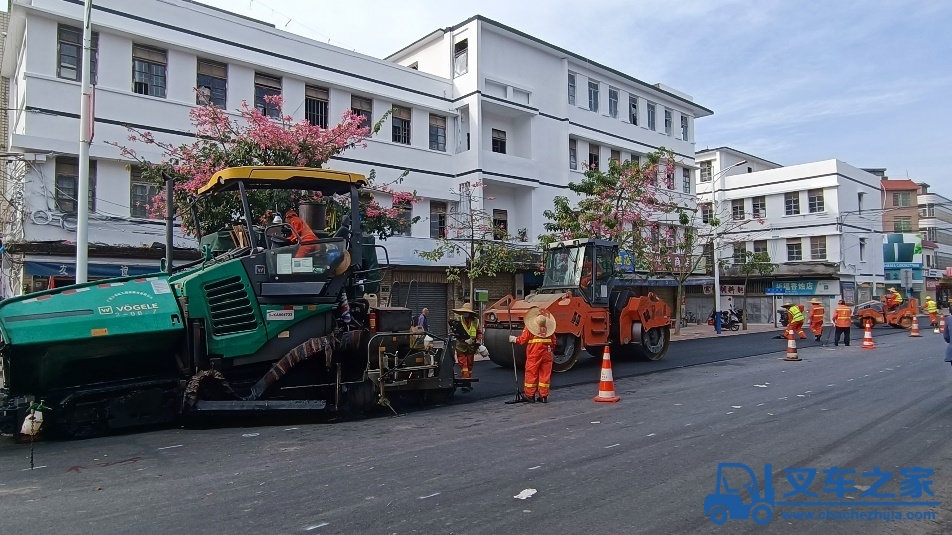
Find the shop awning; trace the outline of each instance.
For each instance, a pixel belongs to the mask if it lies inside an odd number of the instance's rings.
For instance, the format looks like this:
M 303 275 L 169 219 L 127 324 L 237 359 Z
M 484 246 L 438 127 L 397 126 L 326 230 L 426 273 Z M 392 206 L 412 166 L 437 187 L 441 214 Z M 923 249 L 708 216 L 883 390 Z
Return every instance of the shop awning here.
M 102 264 L 90 263 L 87 267 L 87 276 L 94 278 L 112 278 L 128 276 L 136 276 L 159 273 L 160 269 L 158 264 L 152 265 L 126 264 Z M 75 263 L 42 262 L 28 261 L 24 262 L 25 274 L 29 276 L 50 277 L 75 277 Z

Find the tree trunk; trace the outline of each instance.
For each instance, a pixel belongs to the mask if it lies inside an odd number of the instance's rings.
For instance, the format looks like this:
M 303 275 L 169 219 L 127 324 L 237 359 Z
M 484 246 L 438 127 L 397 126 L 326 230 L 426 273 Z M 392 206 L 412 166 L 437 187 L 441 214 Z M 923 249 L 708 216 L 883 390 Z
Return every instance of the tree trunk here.
M 675 313 L 675 335 L 679 335 L 681 327 L 682 307 L 681 303 L 683 298 L 683 282 L 678 280 L 678 286 L 676 294 Z

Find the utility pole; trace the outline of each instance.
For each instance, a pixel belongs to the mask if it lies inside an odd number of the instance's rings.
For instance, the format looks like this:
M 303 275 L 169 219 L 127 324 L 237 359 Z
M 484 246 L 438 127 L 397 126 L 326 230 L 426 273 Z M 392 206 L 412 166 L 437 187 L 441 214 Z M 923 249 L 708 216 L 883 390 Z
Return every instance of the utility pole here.
M 89 180 L 89 153 L 92 137 L 91 96 L 92 91 L 91 68 L 92 41 L 91 20 L 92 0 L 85 0 L 81 84 L 80 137 L 79 162 L 79 170 L 76 205 L 77 209 L 76 250 L 75 281 L 78 284 L 87 282 L 88 254 Z

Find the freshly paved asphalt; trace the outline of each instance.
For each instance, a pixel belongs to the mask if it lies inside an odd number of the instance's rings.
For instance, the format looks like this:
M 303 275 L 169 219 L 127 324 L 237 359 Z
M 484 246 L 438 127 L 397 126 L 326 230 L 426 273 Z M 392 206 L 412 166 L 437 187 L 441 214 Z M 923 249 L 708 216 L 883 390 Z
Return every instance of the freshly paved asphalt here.
M 782 362 L 782 351 L 723 361 L 752 349 L 738 349 L 739 336 L 721 348 L 721 341 L 682 342 L 663 363 L 618 363 L 616 377 L 641 372 L 636 367 L 673 364 L 671 371 L 615 379 L 620 404 L 593 404 L 593 383 L 555 389 L 548 405 L 504 405 L 501 397 L 387 417 L 332 424 L 159 431 L 79 441 L 36 444 L 36 470 L 28 470 L 29 447 L 0 441 L 0 533 L 269 533 L 544 533 L 667 534 L 696 533 L 952 533 L 952 368 L 941 361 L 945 342 L 928 332 L 920 340 L 884 330 L 874 350 L 801 346 L 802 363 Z M 940 506 L 920 509 L 939 513 L 937 521 L 786 521 L 781 513 L 798 509 L 780 505 L 768 527 L 740 519 L 716 527 L 704 516 L 703 499 L 714 490 L 717 463 L 736 462 L 751 466 L 762 484 L 764 463 L 770 463 L 778 501 L 788 489 L 784 468 L 813 467 L 820 472 L 811 490 L 821 490 L 825 469 L 837 466 L 864 471 L 918 466 L 936 469 L 931 487 Z M 742 345 L 760 348 L 759 353 L 781 349 L 782 341 L 752 337 Z M 721 355 L 721 362 L 693 366 L 711 355 Z M 578 376 L 598 367 L 582 362 Z M 846 498 L 856 500 L 862 488 L 848 491 Z M 555 381 L 573 382 L 571 371 Z M 898 492 L 896 481 L 880 491 Z M 525 501 L 513 497 L 532 493 Z

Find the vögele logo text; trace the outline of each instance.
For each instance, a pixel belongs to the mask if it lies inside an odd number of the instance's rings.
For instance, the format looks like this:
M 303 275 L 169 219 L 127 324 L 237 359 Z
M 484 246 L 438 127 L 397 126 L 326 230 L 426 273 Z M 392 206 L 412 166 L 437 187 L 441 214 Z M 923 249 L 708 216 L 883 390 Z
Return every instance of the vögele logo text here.
M 762 487 L 752 467 L 741 463 L 718 463 L 716 475 L 715 492 L 705 498 L 704 513 L 714 524 L 722 524 L 730 520 L 753 520 L 756 524 L 766 525 L 773 519 L 777 507 L 797 509 L 780 513 L 785 521 L 863 521 L 936 520 L 936 512 L 920 510 L 939 506 L 940 502 L 930 500 L 935 497 L 931 488 L 934 469 L 920 467 L 898 468 L 898 475 L 875 467 L 866 471 L 834 467 L 822 470 L 823 478 L 814 485 L 819 471 L 815 468 L 788 468 L 783 471 L 791 491 L 782 494 L 781 501 L 776 501 L 771 464 L 764 464 Z
M 152 310 L 156 310 L 159 308 L 159 304 L 153 303 L 151 304 L 143 304 L 121 305 L 116 308 L 118 312 L 148 311 Z

